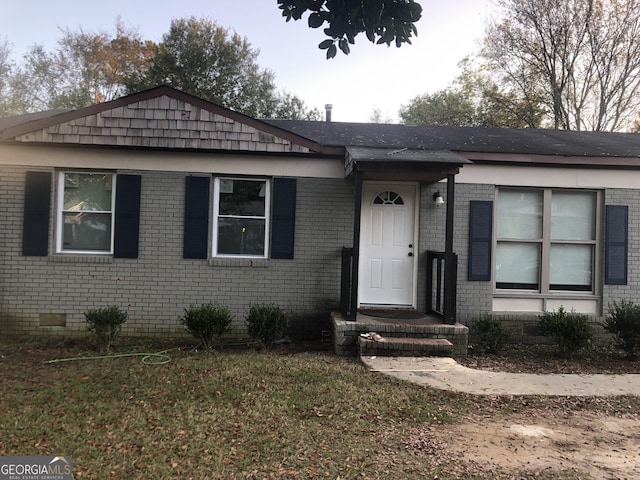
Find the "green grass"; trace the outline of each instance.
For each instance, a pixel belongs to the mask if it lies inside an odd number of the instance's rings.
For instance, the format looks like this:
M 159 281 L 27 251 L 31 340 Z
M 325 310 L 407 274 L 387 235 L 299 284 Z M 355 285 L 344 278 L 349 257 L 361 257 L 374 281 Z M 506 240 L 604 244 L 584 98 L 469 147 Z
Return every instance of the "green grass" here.
M 193 352 L 186 348 L 169 351 L 171 362 L 161 365 L 145 365 L 139 357 L 44 363 L 55 358 L 97 355 L 82 340 L 44 344 L 0 343 L 0 455 L 73 455 L 74 478 L 117 479 L 287 478 L 298 479 L 322 478 L 345 479 L 451 478 L 435 464 L 433 456 L 409 453 L 403 441 L 415 425 L 454 421 L 459 414 L 535 408 L 567 408 L 544 399 L 521 401 L 497 398 L 487 399 L 429 389 L 370 372 L 353 359 L 339 358 L 326 353 L 289 353 L 244 351 Z M 623 398 L 618 401 L 572 403 L 574 408 L 640 411 L 638 401 Z M 136 340 L 114 352 L 163 350 L 173 345 Z

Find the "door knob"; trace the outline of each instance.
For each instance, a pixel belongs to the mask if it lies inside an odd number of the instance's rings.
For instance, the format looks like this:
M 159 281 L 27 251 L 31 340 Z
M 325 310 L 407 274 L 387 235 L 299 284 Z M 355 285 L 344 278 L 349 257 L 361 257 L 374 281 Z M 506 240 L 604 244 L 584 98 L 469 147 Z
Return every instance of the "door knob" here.
M 414 256 L 413 255 L 413 252 L 409 252 L 408 255 L 410 257 Z
M 409 248 L 413 248 L 413 244 L 409 244 L 408 246 Z

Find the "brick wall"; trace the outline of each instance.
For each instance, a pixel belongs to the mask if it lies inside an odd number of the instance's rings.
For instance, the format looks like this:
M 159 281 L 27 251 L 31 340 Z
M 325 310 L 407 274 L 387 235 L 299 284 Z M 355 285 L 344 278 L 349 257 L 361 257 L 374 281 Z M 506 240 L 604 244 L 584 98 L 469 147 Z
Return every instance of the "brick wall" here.
M 453 250 L 458 256 L 457 317 L 459 322 L 466 324 L 480 312 L 490 312 L 492 308 L 492 294 L 493 290 L 491 282 L 471 282 L 467 280 L 469 205 L 471 200 L 493 200 L 495 188 L 489 185 L 456 184 L 456 189 Z M 435 207 L 433 200 L 433 194 L 439 191 L 445 199 L 447 188 L 446 183 L 438 183 L 430 185 L 423 186 L 421 191 L 420 222 L 420 270 L 418 282 L 418 295 L 419 305 L 422 310 L 425 306 L 426 264 L 425 250 L 433 250 L 444 252 L 445 247 L 446 205 Z
M 142 176 L 140 251 L 138 259 L 114 259 L 109 256 L 51 255 L 47 257 L 22 257 L 21 250 L 25 168 L 4 165 L 0 170 L 0 333 L 11 332 L 37 334 L 85 334 L 84 314 L 87 309 L 114 304 L 129 310 L 130 318 L 123 330 L 127 334 L 174 334 L 184 332 L 178 320 L 187 306 L 216 300 L 229 306 L 235 316 L 233 337 L 243 337 L 245 311 L 251 303 L 276 303 L 290 313 L 290 333 L 297 338 L 320 340 L 323 332 L 331 330 L 329 311 L 338 309 L 340 281 L 340 249 L 352 245 L 354 186 L 345 180 L 300 178 L 297 187 L 295 256 L 293 260 L 257 260 L 228 259 L 188 260 L 182 258 L 182 251 L 185 174 L 177 172 L 134 172 Z M 494 199 L 494 185 L 457 184 L 454 250 L 458 255 L 457 313 L 459 322 L 468 325 L 482 314 L 492 312 L 493 282 L 467 281 L 469 201 Z M 434 207 L 432 196 L 438 190 L 446 199 L 446 182 L 422 186 L 420 191 L 418 309 L 425 309 L 426 250 L 444 251 L 446 207 Z M 629 280 L 627 285 L 602 285 L 603 315 L 610 301 L 623 298 L 638 301 L 637 292 L 640 285 L 640 254 L 637 247 L 640 224 L 640 198 L 634 189 L 606 189 L 605 204 L 629 205 Z M 534 329 L 538 313 L 497 313 L 493 315 L 503 319 L 516 338 L 536 338 Z M 54 250 L 55 208 L 54 191 L 50 225 L 50 253 Z M 601 247 L 600 258 L 605 259 Z
M 340 263 L 341 247 L 350 245 L 353 220 L 353 187 L 344 180 L 298 179 L 297 215 L 294 260 L 195 260 L 182 258 L 185 174 L 173 172 L 126 172 L 142 174 L 142 182 L 139 257 L 135 259 L 114 259 L 108 256 L 56 255 L 51 253 L 48 257 L 25 257 L 21 255 L 22 222 L 25 176 L 25 169 L 14 167 L 0 167 L 0 326 L 0 331 L 39 335 L 62 334 L 85 334 L 84 312 L 90 308 L 117 305 L 130 311 L 122 333 L 148 335 L 184 333 L 178 319 L 189 305 L 217 301 L 228 305 L 235 317 L 231 339 L 244 337 L 244 315 L 251 303 L 276 303 L 290 314 L 290 330 L 298 337 L 320 339 L 322 331 L 328 329 L 330 310 L 336 308 L 339 301 Z M 54 250 L 55 204 L 52 198 L 50 253 Z
M 625 299 L 640 303 L 640 297 L 639 293 L 640 283 L 640 196 L 637 190 L 619 189 L 607 189 L 605 193 L 605 205 L 628 205 L 628 265 L 627 267 L 628 281 L 626 285 L 603 285 L 603 308 L 605 315 L 610 301 Z M 604 273 L 604 255 L 601 255 L 602 270 Z
M 469 205 L 470 200 L 494 200 L 495 185 L 456 184 L 456 209 L 454 250 L 458 255 L 457 313 L 459 322 L 469 325 L 482 314 L 489 313 L 500 320 L 510 333 L 512 342 L 529 343 L 548 343 L 549 339 L 540 335 L 537 325 L 540 312 L 492 312 L 493 286 L 492 282 L 467 280 Z M 601 324 L 606 314 L 609 302 L 623 298 L 637 303 L 640 284 L 640 251 L 637 247 L 640 230 L 640 198 L 636 190 L 622 189 L 605 189 L 604 194 L 604 205 L 629 205 L 629 242 L 628 281 L 627 285 L 604 285 L 604 213 L 602 221 L 603 241 L 598 247 L 601 271 L 599 280 L 602 291 L 602 311 L 598 314 L 589 316 L 593 328 L 595 344 L 606 345 L 611 341 L 611 336 L 602 328 Z M 435 229 L 427 224 L 425 228 L 431 231 L 424 234 L 434 236 L 433 243 L 439 245 L 437 249 L 444 249 L 444 213 L 442 221 L 436 222 Z M 422 211 L 429 211 L 429 204 L 434 191 L 439 190 L 445 196 L 446 184 L 437 184 L 423 189 L 423 202 L 427 202 Z

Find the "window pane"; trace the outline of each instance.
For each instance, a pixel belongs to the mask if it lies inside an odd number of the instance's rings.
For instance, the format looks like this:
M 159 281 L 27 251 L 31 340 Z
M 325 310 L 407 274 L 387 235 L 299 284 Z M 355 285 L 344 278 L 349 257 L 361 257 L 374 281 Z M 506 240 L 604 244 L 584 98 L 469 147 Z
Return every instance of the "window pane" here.
M 111 251 L 111 214 L 74 212 L 63 214 L 63 250 L 69 250 Z
M 112 207 L 112 179 L 113 175 L 109 174 L 66 173 L 64 180 L 64 211 L 103 211 L 110 212 Z
M 239 255 L 253 255 L 264 256 L 265 252 L 265 220 L 259 219 L 223 218 L 219 218 L 218 223 L 218 254 Z
M 499 243 L 497 246 L 496 257 L 496 288 L 527 289 L 539 289 L 540 246 L 536 244 L 509 243 Z
M 380 193 L 374 198 L 373 203 L 375 205 L 402 205 L 404 204 L 403 200 L 401 196 L 395 192 L 389 191 L 385 191 Z
M 592 245 L 556 245 L 551 245 L 550 266 L 550 288 L 553 290 L 570 290 L 591 291 L 592 278 L 593 250 Z
M 497 238 L 522 239 L 540 239 L 542 234 L 543 194 L 541 191 L 530 191 L 500 190 L 498 196 L 497 221 Z
M 220 193 L 219 214 L 224 215 L 247 216 L 265 216 L 266 182 L 262 181 L 239 180 L 227 179 L 220 179 Z
M 551 236 L 553 240 L 595 240 L 595 224 L 596 194 L 592 192 L 558 192 L 554 191 L 552 194 L 551 219 Z

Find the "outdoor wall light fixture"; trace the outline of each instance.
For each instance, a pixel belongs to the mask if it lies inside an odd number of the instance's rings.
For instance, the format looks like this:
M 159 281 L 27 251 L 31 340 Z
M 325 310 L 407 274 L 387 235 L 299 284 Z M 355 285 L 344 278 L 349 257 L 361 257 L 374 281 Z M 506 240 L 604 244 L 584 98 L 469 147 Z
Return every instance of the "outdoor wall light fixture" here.
M 436 206 L 437 207 L 438 207 L 445 204 L 444 198 L 442 196 L 439 191 L 433 194 L 433 199 Z

